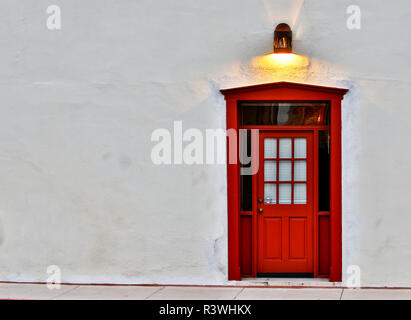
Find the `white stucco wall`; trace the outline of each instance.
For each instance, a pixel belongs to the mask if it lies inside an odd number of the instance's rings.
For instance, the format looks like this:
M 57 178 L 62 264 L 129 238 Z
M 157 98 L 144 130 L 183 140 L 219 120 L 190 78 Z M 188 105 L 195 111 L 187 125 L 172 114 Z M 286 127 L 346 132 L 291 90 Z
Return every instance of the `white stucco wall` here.
M 48 265 L 60 265 L 64 282 L 149 283 L 181 283 L 214 284 L 225 283 L 227 278 L 226 172 L 225 165 L 155 166 L 150 159 L 152 131 L 158 128 L 172 128 L 174 120 L 183 120 L 183 128 L 225 128 L 225 102 L 218 89 L 275 81 L 290 81 L 350 88 L 343 103 L 343 271 L 352 264 L 361 266 L 363 286 L 411 286 L 410 179 L 411 152 L 408 147 L 411 136 L 410 50 L 411 6 L 408 0 L 385 1 L 379 0 L 338 1 L 314 0 L 211 0 L 207 1 L 95 0 L 45 1 L 1 0 L 0 5 L 0 184 L 0 281 L 46 281 Z M 289 22 L 294 32 L 294 51 L 300 55 L 296 63 L 286 66 L 267 62 L 264 56 L 272 51 L 273 29 L 278 22 Z M 62 30 L 52 32 L 46 28 L 46 7 L 51 4 L 60 5 L 62 12 Z M 346 7 L 357 3 L 362 10 L 362 30 L 346 29 Z

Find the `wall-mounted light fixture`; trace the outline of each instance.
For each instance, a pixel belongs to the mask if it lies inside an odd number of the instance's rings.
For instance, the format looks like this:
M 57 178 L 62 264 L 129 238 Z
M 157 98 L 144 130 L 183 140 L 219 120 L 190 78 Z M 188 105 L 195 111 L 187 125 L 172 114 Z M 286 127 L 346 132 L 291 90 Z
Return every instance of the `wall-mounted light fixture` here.
M 291 29 L 288 24 L 284 23 L 278 24 L 274 32 L 274 53 L 292 53 L 292 33 Z

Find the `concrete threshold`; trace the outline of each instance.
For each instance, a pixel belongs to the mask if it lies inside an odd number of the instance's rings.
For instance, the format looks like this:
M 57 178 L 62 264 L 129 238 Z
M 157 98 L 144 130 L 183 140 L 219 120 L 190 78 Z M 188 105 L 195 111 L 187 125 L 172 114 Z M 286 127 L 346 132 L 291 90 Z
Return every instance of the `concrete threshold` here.
M 278 287 L 313 287 L 336 288 L 342 288 L 342 282 L 331 282 L 325 278 L 242 278 L 242 281 L 230 281 L 230 284 L 234 285 L 247 286 L 255 286 Z

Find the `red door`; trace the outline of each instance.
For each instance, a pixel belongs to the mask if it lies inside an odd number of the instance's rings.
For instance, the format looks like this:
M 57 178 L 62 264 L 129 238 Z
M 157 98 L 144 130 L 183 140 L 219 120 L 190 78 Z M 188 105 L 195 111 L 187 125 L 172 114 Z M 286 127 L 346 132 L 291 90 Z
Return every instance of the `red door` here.
M 313 201 L 314 197 L 313 170 L 313 133 L 308 131 L 281 131 L 260 131 L 259 152 L 260 169 L 257 175 L 258 186 L 257 191 L 258 237 L 257 250 L 258 254 L 257 273 L 262 274 L 305 273 L 313 273 L 313 214 L 314 208 Z

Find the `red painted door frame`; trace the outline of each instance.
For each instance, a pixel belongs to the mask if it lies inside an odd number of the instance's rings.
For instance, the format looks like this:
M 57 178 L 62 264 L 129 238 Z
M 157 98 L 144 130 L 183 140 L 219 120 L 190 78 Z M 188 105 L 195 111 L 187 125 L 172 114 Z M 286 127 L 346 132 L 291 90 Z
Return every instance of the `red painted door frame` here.
M 325 236 L 330 242 L 329 252 L 328 277 L 330 281 L 342 281 L 342 273 L 341 204 L 341 177 L 341 101 L 348 89 L 284 82 L 272 83 L 220 90 L 226 101 L 226 113 L 227 129 L 239 131 L 238 106 L 238 101 L 251 100 L 256 101 L 260 100 L 289 101 L 330 101 L 330 134 L 331 138 L 330 153 L 330 201 L 329 226 Z M 234 163 L 227 158 L 227 179 L 228 229 L 228 280 L 241 280 L 240 255 L 240 208 L 239 160 Z M 253 211 L 251 217 L 251 228 L 255 230 L 256 210 L 253 200 Z M 314 276 L 321 276 L 318 271 L 318 259 L 314 261 L 315 269 Z M 227 157 L 231 154 L 229 149 L 234 147 L 227 141 Z M 256 259 L 255 249 L 251 256 L 254 266 Z M 317 225 L 321 216 L 317 215 Z M 235 147 L 238 151 L 238 138 Z

